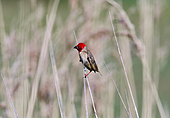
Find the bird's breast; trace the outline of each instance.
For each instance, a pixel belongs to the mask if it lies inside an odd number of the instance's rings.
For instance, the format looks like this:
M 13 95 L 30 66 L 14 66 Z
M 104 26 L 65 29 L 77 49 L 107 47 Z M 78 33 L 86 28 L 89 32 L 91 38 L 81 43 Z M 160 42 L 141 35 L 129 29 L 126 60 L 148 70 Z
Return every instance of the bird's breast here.
M 80 51 L 80 55 L 83 61 L 84 62 L 88 61 L 87 58 L 87 52 L 83 52 L 85 51 L 81 52 Z

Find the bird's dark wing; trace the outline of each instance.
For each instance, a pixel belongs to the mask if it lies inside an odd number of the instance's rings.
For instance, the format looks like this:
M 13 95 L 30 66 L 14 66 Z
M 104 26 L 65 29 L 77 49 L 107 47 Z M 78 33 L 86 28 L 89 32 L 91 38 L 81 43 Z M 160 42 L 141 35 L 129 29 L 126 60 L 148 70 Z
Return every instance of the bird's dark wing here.
M 89 62 L 87 60 L 86 62 L 85 60 L 84 65 L 89 71 L 92 71 L 93 70 Z
M 92 54 L 88 49 L 87 52 L 87 59 L 89 62 L 93 71 L 96 72 L 97 71 L 98 73 L 98 68 L 94 58 Z

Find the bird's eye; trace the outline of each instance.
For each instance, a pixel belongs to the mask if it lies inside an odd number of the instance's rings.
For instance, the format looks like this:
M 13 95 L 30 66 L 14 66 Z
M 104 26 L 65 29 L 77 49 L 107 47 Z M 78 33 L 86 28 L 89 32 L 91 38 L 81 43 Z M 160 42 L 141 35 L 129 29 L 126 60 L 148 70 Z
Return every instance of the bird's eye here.
M 78 48 L 80 47 L 78 46 L 77 46 Z

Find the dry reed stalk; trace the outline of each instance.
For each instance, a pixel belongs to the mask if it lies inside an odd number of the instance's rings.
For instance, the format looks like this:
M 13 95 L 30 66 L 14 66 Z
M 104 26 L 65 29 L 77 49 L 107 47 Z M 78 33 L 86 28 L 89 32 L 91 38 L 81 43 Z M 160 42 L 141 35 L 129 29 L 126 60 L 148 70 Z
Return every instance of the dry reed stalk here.
M 133 92 L 134 99 L 136 103 L 136 106 L 138 106 L 137 102 L 136 87 L 135 82 L 133 69 L 133 65 L 131 53 L 131 46 L 130 42 L 131 43 L 128 37 L 122 36 L 120 36 L 118 40 L 122 55 L 126 69 L 128 77 L 129 77 L 129 81 L 132 89 L 132 94 Z M 135 110 L 133 106 L 132 100 L 131 100 L 130 96 L 128 96 L 129 98 L 129 103 L 132 113 L 130 116 L 135 117 L 136 115 Z M 123 24 L 118 24 L 120 23 L 116 24 L 115 24 L 117 28 L 117 31 L 127 31 L 123 28 L 125 27 L 121 25 Z M 121 78 L 121 80 L 124 85 L 120 87 L 122 87 L 122 94 L 124 91 L 125 86 L 127 86 L 127 85 L 124 79 L 122 80 Z M 119 57 L 118 60 L 120 60 Z M 121 110 L 123 110 L 122 108 Z M 123 115 L 123 113 L 121 114 Z M 125 116 L 121 116 L 123 117 Z
M 135 46 L 136 46 L 138 51 L 141 57 L 142 54 L 143 56 L 143 42 L 142 44 L 141 39 L 140 41 L 136 35 L 135 29 L 133 24 L 130 22 L 129 18 L 126 13 L 121 7 L 119 4 L 114 1 L 107 0 L 107 2 L 114 6 L 119 12 L 121 16 L 123 23 L 123 24 L 128 30 L 129 31 L 122 34 L 123 35 L 127 36 L 132 39 L 135 44 Z
M 131 49 L 130 42 L 127 37 L 120 37 L 119 42 L 120 47 L 124 62 L 127 72 L 128 78 L 129 76 L 129 80 L 132 90 L 132 91 L 136 105 L 137 106 L 138 106 L 137 101 L 136 88 L 134 76 L 133 69 L 133 63 L 132 65 L 133 61 L 132 63 Z M 133 114 L 129 113 L 131 117 L 133 116 L 135 117 L 136 115 L 135 110 L 133 106 L 132 100 L 131 100 L 130 96 L 128 96 L 129 98 L 129 107 L 128 109 L 132 108 L 131 109 L 132 113 Z M 122 79 L 124 86 L 121 86 L 123 90 L 122 90 L 124 93 L 124 88 L 128 86 L 127 85 L 124 79 L 123 81 Z M 129 95 L 129 92 L 128 93 Z
M 146 65 L 144 65 L 146 68 L 146 70 L 144 70 L 148 79 L 149 84 L 152 91 L 152 93 L 156 102 L 156 103 L 158 107 L 158 108 L 161 118 L 167 118 L 165 112 L 165 111 L 163 107 L 160 99 L 159 96 L 155 83 L 153 82 L 150 74 L 148 64 L 147 66 L 147 62 L 144 57 L 143 59 L 142 57 L 142 63 Z
M 94 113 L 95 113 L 95 117 L 98 118 L 97 113 L 94 102 L 93 97 L 90 86 L 87 76 L 86 78 L 85 76 L 88 87 L 91 99 L 93 107 Z M 85 68 L 84 71 L 86 70 Z M 84 66 L 84 65 L 83 64 L 83 66 Z
M 85 102 L 85 106 L 86 114 L 86 118 L 88 118 L 88 112 L 87 101 L 86 88 L 86 82 L 85 77 L 86 79 L 85 75 L 86 73 L 86 69 L 83 63 L 83 74 L 84 86 L 84 90 Z M 76 41 L 77 45 L 78 43 L 78 41 L 76 36 L 75 31 L 73 31 Z
M 86 71 L 86 69 L 83 65 L 83 72 L 84 76 L 83 77 L 84 85 L 84 89 L 85 101 L 86 113 L 86 118 L 88 118 L 88 114 L 87 101 L 86 88 L 86 81 L 85 77 Z
M 127 103 L 129 114 L 129 118 L 132 118 L 130 107 L 128 97 L 126 88 L 125 91 Z
M 22 90 L 23 94 L 22 96 L 24 97 L 22 97 L 23 101 L 23 117 L 26 117 L 27 113 L 27 111 L 28 104 L 27 104 L 29 99 L 28 95 L 29 97 L 29 91 L 30 85 L 29 84 L 29 80 L 27 78 L 21 81 L 24 81 L 21 83 L 23 83 L 22 87 L 23 91 Z
M 30 98 L 28 105 L 27 118 L 31 118 L 33 113 L 36 97 L 37 96 L 38 86 L 40 79 L 41 73 L 42 75 L 43 65 L 44 61 L 47 54 L 48 41 L 50 40 L 49 33 L 51 33 L 55 18 L 56 15 L 59 2 L 59 0 L 55 0 L 52 7 L 49 17 L 49 18 L 46 29 L 43 42 L 41 51 L 39 60 L 38 65 L 37 71 L 35 76 L 34 81 L 32 85 L 31 97 Z
M 83 75 L 84 86 L 84 90 L 85 102 L 86 116 L 86 118 L 88 118 L 88 114 L 87 101 L 86 88 L 86 76 L 85 78 L 86 71 L 86 69 L 83 64 L 83 73 L 84 77 Z
M 120 85 L 119 83 L 120 88 L 121 89 L 119 89 L 122 96 L 122 98 L 124 98 L 125 103 L 129 114 L 128 118 L 130 118 L 129 107 L 127 103 L 126 95 L 125 90 L 126 85 L 127 87 L 125 79 L 123 79 L 124 77 L 124 73 L 122 69 L 120 69 L 120 71 L 116 74 L 118 74 L 120 79 L 119 81 Z M 120 101 L 119 105 L 120 103 L 120 111 L 119 115 L 120 113 L 120 118 L 128 117 L 127 116 L 126 110 L 125 112 L 123 105 L 122 107 L 121 103 L 122 104 Z M 119 60 L 118 60 L 119 62 L 121 61 Z M 122 52 L 122 47 L 121 50 Z M 120 43 L 119 44 L 120 46 Z
M 26 6 L 26 4 L 29 8 L 29 5 L 27 5 L 29 1 L 20 1 L 20 9 L 19 20 L 20 22 L 17 34 L 18 35 L 18 39 L 17 41 L 21 44 L 20 49 L 20 55 L 18 59 L 17 60 L 21 65 L 21 71 L 19 66 L 15 69 L 19 72 L 20 70 L 21 72 L 24 76 L 20 77 L 18 84 L 19 84 L 17 89 L 13 92 L 17 91 L 16 92 L 16 96 L 18 96 L 15 98 L 16 108 L 17 110 L 18 108 L 18 115 L 25 118 L 27 114 L 27 104 L 28 100 L 29 92 L 28 90 L 30 89 L 28 85 L 29 85 L 28 78 L 27 76 L 29 72 L 29 67 L 28 63 L 29 59 L 28 48 L 29 50 L 28 41 L 28 35 L 30 31 L 30 27 L 27 25 L 31 22 L 27 19 L 25 19 L 26 14 L 28 10 L 28 9 L 26 10 L 24 6 Z M 11 72 L 15 71 L 11 69 Z M 14 62 L 13 66 L 14 64 L 18 62 Z M 20 60 L 22 61 L 19 61 Z
M 53 72 L 54 80 L 56 91 L 58 102 L 59 107 L 60 111 L 61 117 L 64 118 L 66 117 L 64 111 L 62 102 L 62 98 L 61 93 L 59 80 L 56 66 L 54 54 L 53 49 L 52 42 L 53 41 L 49 40 L 49 47 L 51 62 Z
M 160 0 L 155 0 L 154 3 L 155 4 L 153 9 L 154 11 L 153 10 L 154 14 L 153 12 L 154 16 L 153 15 L 154 19 L 154 34 L 153 39 L 154 37 L 153 48 L 153 58 L 154 56 L 153 60 L 154 64 L 153 65 L 153 80 L 158 91 L 159 80 L 160 78 L 159 79 L 160 75 L 160 59 L 158 53 L 159 48 L 160 50 L 160 27 L 159 29 L 160 23 L 160 18 L 162 7 L 162 1 Z M 153 117 L 157 116 L 156 115 L 156 104 L 154 101 L 153 112 Z
M 154 12 L 154 21 L 155 19 L 154 26 L 154 40 L 155 38 L 154 42 L 154 46 L 153 50 L 155 50 L 154 55 L 155 58 L 154 59 L 155 64 L 154 65 L 153 70 L 154 68 L 153 73 L 153 78 L 156 86 L 158 89 L 160 71 L 159 73 L 160 69 L 160 59 L 159 55 L 160 56 L 158 52 L 161 47 L 160 46 L 160 26 L 159 28 L 160 24 L 161 13 L 163 9 L 163 5 L 165 1 L 157 0 L 155 0 L 154 5 L 155 3 Z
M 145 55 L 144 51 L 144 47 L 145 47 L 143 43 L 136 35 L 136 33 L 133 25 L 130 21 L 126 13 L 121 7 L 119 4 L 114 1 L 107 0 L 107 2 L 114 6 L 120 13 L 121 16 L 123 21 L 124 21 L 123 25 L 126 26 L 127 29 L 129 30 L 128 35 L 125 36 L 129 36 L 127 37 L 131 38 L 135 45 L 138 51 L 140 57 L 142 61 L 143 66 L 145 66 L 147 70 L 149 70 L 148 67 L 148 66 Z M 166 117 L 165 112 L 163 108 L 162 104 L 160 100 L 158 92 L 155 85 L 152 81 L 152 80 L 151 76 L 149 72 L 148 73 L 147 71 L 146 76 L 148 76 L 149 82 L 150 87 L 152 91 L 152 93 L 154 96 L 154 98 L 158 107 L 159 112 L 162 118 Z
M 22 62 L 21 61 L 22 68 L 21 72 L 24 73 L 22 74 L 26 76 L 23 76 L 18 79 L 20 81 L 17 84 L 17 89 L 16 87 L 14 92 L 13 90 L 13 96 L 15 93 L 16 91 L 16 96 L 18 97 L 15 97 L 16 109 L 18 109 L 18 114 L 19 116 L 25 118 L 26 116 L 27 108 L 27 104 L 29 97 L 28 99 L 29 93 L 29 88 L 28 84 L 29 86 L 28 76 L 27 76 L 29 72 L 28 57 L 29 59 L 28 54 L 28 48 L 27 39 L 24 39 L 23 44 L 20 45 L 22 45 L 21 48 L 21 54 L 23 58 L 21 58 Z M 26 31 L 28 31 L 27 29 Z M 23 40 L 22 38 L 21 40 Z M 19 72 L 19 69 L 18 70 Z
M 120 58 L 123 68 L 127 82 L 129 90 L 131 97 L 135 110 L 137 118 L 139 118 L 138 112 L 137 109 L 133 95 L 129 81 L 126 70 L 123 60 L 122 55 L 120 51 L 119 45 L 117 39 L 116 35 L 112 21 L 112 19 L 110 11 L 109 12 L 110 20 L 112 27 L 115 39 L 118 51 Z
M 18 118 L 19 118 L 13 103 L 9 92 L 3 77 L 2 73 L 0 73 L 1 75 L 1 77 L 3 81 L 6 91 L 8 97 L 10 101 L 11 106 L 12 106 L 14 111 L 14 115 Z
M 140 23 L 140 29 L 141 39 L 143 39 L 143 42 L 145 46 L 144 49 L 144 55 L 145 60 L 147 63 L 149 68 L 148 69 L 149 73 L 153 72 L 152 71 L 152 67 L 153 63 L 152 59 L 153 49 L 153 15 L 153 6 L 151 0 L 139 0 L 138 5 L 139 5 Z M 149 79 L 146 77 L 149 77 L 145 74 L 148 73 L 145 71 L 147 66 L 143 65 L 143 93 L 142 98 L 143 96 L 142 107 L 142 117 L 145 118 L 152 118 L 153 105 L 154 101 L 151 89 L 150 88 Z
M 125 110 L 129 118 L 129 113 L 124 102 L 122 97 L 116 84 L 108 68 L 104 59 L 103 60 L 103 61 L 108 72 L 110 77 L 112 80 L 115 86 L 117 92 L 119 96 Z

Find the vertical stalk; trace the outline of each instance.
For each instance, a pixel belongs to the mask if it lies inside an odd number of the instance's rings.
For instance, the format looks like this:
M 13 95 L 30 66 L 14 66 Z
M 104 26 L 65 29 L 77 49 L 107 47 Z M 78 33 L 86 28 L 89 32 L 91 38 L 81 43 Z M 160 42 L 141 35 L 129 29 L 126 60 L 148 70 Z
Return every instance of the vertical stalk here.
M 129 80 L 126 69 L 124 63 L 120 49 L 116 35 L 114 27 L 112 21 L 112 19 L 110 11 L 109 12 L 110 20 L 112 28 L 114 35 L 114 36 L 116 43 L 119 55 L 123 68 L 125 75 L 125 76 L 129 90 L 133 104 L 133 106 L 134 106 L 137 118 L 139 118 L 139 116 L 135 101 L 133 95 Z
M 143 100 L 142 105 L 143 103 L 142 110 L 142 117 L 145 118 L 152 118 L 152 114 L 153 104 L 154 101 L 152 93 L 150 88 L 149 79 L 147 75 L 147 73 L 150 73 L 151 77 L 152 75 L 152 59 L 153 49 L 152 51 L 153 45 L 153 19 L 153 4 L 152 0 L 139 0 L 139 5 L 140 11 L 139 9 L 140 15 L 140 24 L 141 24 L 140 28 L 141 40 L 142 38 L 145 46 L 144 49 L 144 55 L 143 55 L 147 64 L 148 64 L 148 68 L 147 70 L 146 64 L 143 63 Z M 146 72 L 146 70 L 149 71 L 149 72 Z

